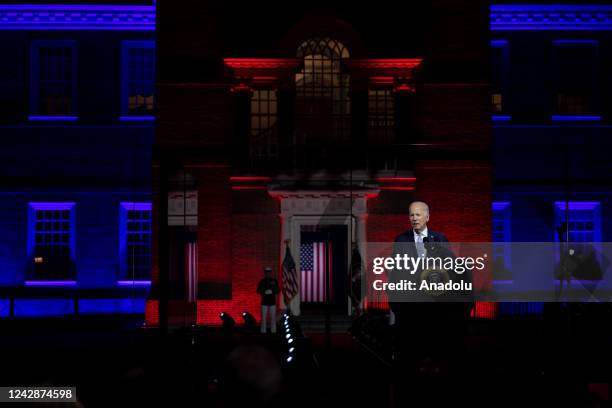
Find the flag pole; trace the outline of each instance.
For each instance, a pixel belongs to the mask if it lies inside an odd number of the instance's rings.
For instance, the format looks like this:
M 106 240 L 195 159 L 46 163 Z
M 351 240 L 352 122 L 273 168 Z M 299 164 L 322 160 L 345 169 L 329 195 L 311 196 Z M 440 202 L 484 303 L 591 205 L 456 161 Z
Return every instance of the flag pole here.
M 283 298 L 285 305 L 285 313 L 290 316 L 293 315 L 291 308 L 291 301 L 295 295 L 295 293 L 289 293 L 290 289 L 290 279 L 292 278 L 295 284 L 295 264 L 292 258 L 289 245 L 290 243 L 290 239 L 284 239 L 285 247 L 285 257 L 283 261 L 282 267 L 283 275 Z M 294 292 L 294 287 L 295 286 L 291 285 L 291 292 Z
M 287 299 L 287 294 L 286 290 L 283 290 L 283 295 L 285 306 L 285 312 L 288 316 L 292 316 L 290 304 L 290 299 Z M 287 256 L 287 251 L 289 248 L 290 239 L 286 239 L 284 240 L 285 246 L 285 260 Z M 284 260 L 283 263 L 283 274 L 285 273 L 284 268 Z

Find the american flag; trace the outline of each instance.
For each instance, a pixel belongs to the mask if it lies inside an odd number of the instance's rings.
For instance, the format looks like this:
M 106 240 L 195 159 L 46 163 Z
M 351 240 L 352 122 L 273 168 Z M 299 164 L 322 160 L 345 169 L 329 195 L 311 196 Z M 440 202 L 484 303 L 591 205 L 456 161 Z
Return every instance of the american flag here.
M 282 264 L 282 272 L 283 292 L 285 303 L 289 303 L 293 297 L 297 294 L 298 291 L 297 280 L 295 263 L 292 256 L 288 246 L 287 246 L 284 260 Z
M 331 256 L 331 249 L 330 247 L 326 257 L 326 248 L 327 246 L 325 242 L 315 242 L 311 243 L 305 243 L 301 244 L 300 252 L 301 268 L 301 275 L 300 296 L 302 302 L 327 302 L 326 283 L 328 265 L 328 261 Z

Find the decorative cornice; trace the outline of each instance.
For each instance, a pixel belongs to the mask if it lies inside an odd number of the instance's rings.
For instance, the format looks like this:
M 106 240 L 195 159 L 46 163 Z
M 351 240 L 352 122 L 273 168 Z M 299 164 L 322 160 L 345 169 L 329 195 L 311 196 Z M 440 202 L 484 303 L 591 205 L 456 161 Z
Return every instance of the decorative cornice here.
M 370 76 L 368 79 L 369 84 L 373 86 L 390 86 L 394 85 L 394 77 L 392 76 Z
M 0 5 L 0 30 L 137 30 L 154 31 L 156 15 L 155 6 L 67 5 L 59 4 L 55 5 Z
M 375 196 L 379 193 L 379 189 L 367 189 L 369 190 L 337 191 L 332 192 L 324 190 L 318 191 L 292 191 L 286 190 L 282 191 L 278 190 L 268 190 L 269 195 L 276 198 L 289 199 L 340 199 L 363 198 Z
M 286 70 L 297 69 L 301 63 L 301 59 L 293 58 L 225 58 L 224 61 L 225 65 L 234 70 Z
M 375 70 L 412 70 L 418 67 L 422 62 L 422 58 L 391 58 L 387 59 L 348 59 L 344 61 L 348 67 L 352 69 Z
M 233 73 L 234 78 L 241 82 L 245 82 L 243 86 L 266 87 L 279 85 L 279 82 L 287 81 L 289 77 L 293 78 L 293 75 L 302 64 L 302 60 L 295 58 L 225 58 L 224 63 Z
M 553 31 L 576 30 L 592 31 L 597 30 L 612 30 L 612 6 L 606 5 L 492 5 L 490 9 L 490 27 L 492 31 L 507 31 L 524 30 L 528 31 L 547 30 Z
M 151 31 L 155 30 L 156 9 L 154 5 L 148 6 L 126 5 L 75 5 L 53 4 L 44 5 L 12 4 L 10 5 L 0 5 L 0 30 L 140 30 Z M 537 30 L 612 30 L 612 5 L 514 5 L 492 5 L 490 9 L 490 27 L 492 31 Z M 381 64 L 385 65 L 387 61 L 398 61 L 391 59 L 380 59 Z M 243 60 L 246 64 L 248 59 L 232 59 L 232 60 Z M 276 59 L 269 59 L 273 61 L 284 61 Z
M 342 62 L 346 65 L 351 75 L 355 76 L 355 78 L 367 78 L 370 86 L 393 87 L 394 91 L 403 92 L 407 91 L 413 92 L 414 88 L 411 82 L 415 75 L 415 70 L 419 67 L 422 62 L 422 58 L 390 58 L 384 59 L 378 58 L 376 59 L 347 59 Z
M 233 176 L 229 178 L 232 185 L 232 190 L 268 190 L 267 184 L 273 179 L 271 177 L 261 176 Z
M 380 190 L 405 191 L 414 191 L 416 187 L 416 177 L 379 177 L 375 180 L 379 183 Z
M 593 210 L 597 208 L 601 203 L 597 201 L 587 202 L 589 201 L 573 201 L 567 202 L 559 201 L 554 203 L 558 210 L 564 210 L 567 208 L 570 210 Z
M 269 191 L 269 194 L 280 201 L 281 218 L 285 219 L 294 216 L 306 215 L 331 216 L 358 216 L 363 214 L 367 214 L 367 202 L 368 198 L 376 197 L 378 193 L 377 189 L 371 190 L 363 190 L 358 193 L 347 191 L 339 191 L 335 192 L 325 191 Z

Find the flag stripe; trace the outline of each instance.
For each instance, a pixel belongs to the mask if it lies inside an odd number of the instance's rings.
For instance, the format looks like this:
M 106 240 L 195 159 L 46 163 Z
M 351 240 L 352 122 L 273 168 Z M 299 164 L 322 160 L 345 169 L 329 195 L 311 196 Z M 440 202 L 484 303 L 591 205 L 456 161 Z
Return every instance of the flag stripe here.
M 319 274 L 319 278 L 321 282 L 319 286 L 320 290 L 320 295 L 321 301 L 327 301 L 326 297 L 325 293 L 326 293 L 327 280 L 326 275 L 327 277 L 327 268 L 326 243 L 320 243 L 320 261 L 321 269 Z
M 327 302 L 332 300 L 332 295 L 333 291 L 331 290 L 333 287 L 332 273 L 330 272 L 334 269 L 332 269 L 332 259 L 333 261 L 332 254 L 332 243 L 328 241 L 327 248 L 327 265 L 326 270 L 329 271 L 327 280 L 327 284 L 329 289 L 328 293 L 329 295 L 329 299 L 327 299 L 327 295 L 326 293 L 326 298 Z
M 331 277 L 328 276 L 329 266 L 328 254 L 326 252 L 328 244 L 324 242 L 315 242 L 301 245 L 300 253 L 301 267 L 301 275 L 300 280 L 301 284 L 300 293 L 302 302 L 325 302 L 327 298 L 327 294 L 326 285 L 331 282 Z

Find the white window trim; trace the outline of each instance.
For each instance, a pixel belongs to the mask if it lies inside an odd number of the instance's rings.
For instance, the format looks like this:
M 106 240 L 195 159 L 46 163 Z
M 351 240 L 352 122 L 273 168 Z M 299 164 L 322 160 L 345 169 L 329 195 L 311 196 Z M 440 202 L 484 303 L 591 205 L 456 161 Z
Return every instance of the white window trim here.
M 27 248 L 27 257 L 28 261 L 33 255 L 35 246 L 36 235 L 35 231 L 36 223 L 36 211 L 43 210 L 69 210 L 70 212 L 69 244 L 71 260 L 76 263 L 76 221 L 75 202 L 29 202 L 28 207 L 28 225 Z M 37 281 L 37 279 L 29 279 L 29 281 Z M 72 282 L 74 281 L 68 278 L 67 282 Z
M 127 279 L 127 270 L 126 266 L 127 260 L 127 238 L 128 234 L 127 229 L 127 224 L 128 220 L 127 216 L 127 212 L 131 210 L 148 211 L 152 211 L 152 204 L 148 202 L 121 202 L 119 210 L 119 264 L 117 282 L 120 285 L 150 285 L 150 280 L 133 280 Z

